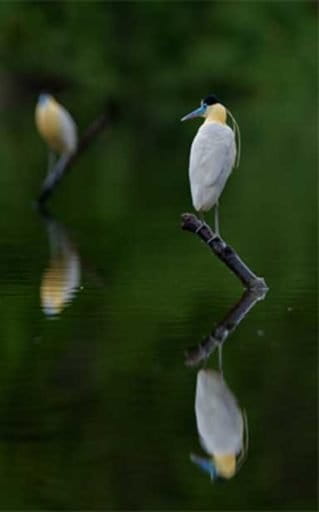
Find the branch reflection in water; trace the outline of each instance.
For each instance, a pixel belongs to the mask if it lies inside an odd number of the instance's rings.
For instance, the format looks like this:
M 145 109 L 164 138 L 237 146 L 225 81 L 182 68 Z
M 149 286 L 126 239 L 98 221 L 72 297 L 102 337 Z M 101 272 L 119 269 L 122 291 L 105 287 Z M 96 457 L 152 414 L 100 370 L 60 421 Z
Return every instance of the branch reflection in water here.
M 223 376 L 221 351 L 224 343 L 228 337 L 237 327 L 241 321 L 258 301 L 264 299 L 268 290 L 254 290 L 252 291 L 245 291 L 240 300 L 227 314 L 210 335 L 199 345 L 190 349 L 186 353 L 186 365 L 193 366 L 207 360 L 217 347 L 219 351 L 219 371 L 203 368 L 198 371 L 195 395 L 195 412 L 197 428 L 201 445 L 209 457 L 202 457 L 191 453 L 190 459 L 204 471 L 208 473 L 213 481 L 217 479 L 230 479 L 238 472 L 247 456 L 248 448 L 248 423 L 245 411 L 241 410 L 235 396 L 228 386 Z
M 51 317 L 55 316 L 61 313 L 64 308 L 71 303 L 80 286 L 81 278 L 81 261 L 77 250 L 69 237 L 65 227 L 60 223 L 56 221 L 54 217 L 45 210 L 40 210 L 39 212 L 45 224 L 49 240 L 50 256 L 49 264 L 43 274 L 40 289 L 40 295 L 42 308 L 45 315 Z

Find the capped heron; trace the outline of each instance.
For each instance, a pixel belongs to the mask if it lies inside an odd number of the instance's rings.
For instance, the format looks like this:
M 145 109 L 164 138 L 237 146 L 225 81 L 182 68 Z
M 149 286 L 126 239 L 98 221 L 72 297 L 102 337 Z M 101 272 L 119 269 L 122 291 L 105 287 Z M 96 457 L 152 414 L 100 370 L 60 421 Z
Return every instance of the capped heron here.
M 69 159 L 76 150 L 78 141 L 76 124 L 67 110 L 60 104 L 56 101 L 54 97 L 48 94 L 40 94 L 38 100 L 35 111 L 35 119 L 37 128 L 40 134 L 47 144 L 49 148 L 48 180 L 51 172 L 62 174 L 65 166 Z M 54 160 L 54 154 L 60 155 L 60 158 L 53 168 Z
M 237 167 L 239 163 L 240 153 L 240 135 L 238 126 L 233 116 L 219 101 L 216 96 L 211 95 L 202 100 L 200 107 L 183 117 L 180 121 L 184 121 L 198 117 L 204 117 L 204 122 L 199 128 L 191 146 L 189 168 L 189 178 L 193 205 L 195 210 L 202 215 L 215 205 L 215 232 L 219 235 L 218 206 L 218 201 L 228 178 L 235 164 L 236 158 L 236 147 L 235 134 L 232 128 L 226 124 L 227 114 L 229 114 L 233 122 L 234 128 L 238 136 Z

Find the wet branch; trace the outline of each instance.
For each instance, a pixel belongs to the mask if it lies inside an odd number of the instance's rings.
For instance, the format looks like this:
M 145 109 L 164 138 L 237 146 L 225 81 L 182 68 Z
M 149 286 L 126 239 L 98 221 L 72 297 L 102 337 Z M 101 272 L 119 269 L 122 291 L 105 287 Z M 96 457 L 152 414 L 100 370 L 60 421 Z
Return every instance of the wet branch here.
M 207 359 L 214 351 L 216 347 L 222 345 L 243 319 L 259 300 L 263 300 L 268 290 L 265 287 L 264 289 L 246 290 L 238 302 L 229 311 L 225 317 L 210 334 L 198 345 L 187 350 L 185 354 L 185 363 L 189 366 L 194 366 Z
M 242 260 L 236 252 L 219 236 L 213 232 L 211 228 L 200 220 L 195 215 L 188 213 L 184 213 L 182 216 L 182 229 L 197 234 L 210 248 L 220 260 L 224 262 L 229 269 L 239 278 L 246 288 L 253 290 L 267 290 L 268 288 L 263 278 L 256 276 Z
M 108 128 L 108 124 L 109 116 L 107 111 L 96 118 L 88 127 L 79 141 L 77 149 L 75 153 L 69 157 L 64 159 L 64 161 L 60 158 L 56 165 L 49 175 L 46 178 L 43 183 L 41 191 L 37 199 L 37 203 L 40 205 L 46 202 L 52 194 L 57 185 L 79 157 L 90 145 L 93 141 L 104 129 Z

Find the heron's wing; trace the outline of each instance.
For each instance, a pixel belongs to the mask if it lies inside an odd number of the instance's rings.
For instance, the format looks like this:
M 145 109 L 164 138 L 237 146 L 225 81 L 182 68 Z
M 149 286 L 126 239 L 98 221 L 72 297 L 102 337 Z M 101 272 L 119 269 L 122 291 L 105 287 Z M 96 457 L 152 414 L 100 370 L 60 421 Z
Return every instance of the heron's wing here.
M 191 149 L 190 160 L 189 173 L 191 181 L 200 183 L 202 186 L 213 187 L 222 178 L 227 178 L 234 165 L 236 154 L 236 150 L 234 133 L 229 126 L 215 123 L 209 123 L 201 126 L 193 141 Z
M 65 108 L 61 106 L 59 110 L 59 121 L 61 129 L 62 134 L 62 138 L 65 148 L 65 152 L 72 153 L 76 150 L 77 146 L 77 128 L 75 123 L 73 119 L 69 113 Z

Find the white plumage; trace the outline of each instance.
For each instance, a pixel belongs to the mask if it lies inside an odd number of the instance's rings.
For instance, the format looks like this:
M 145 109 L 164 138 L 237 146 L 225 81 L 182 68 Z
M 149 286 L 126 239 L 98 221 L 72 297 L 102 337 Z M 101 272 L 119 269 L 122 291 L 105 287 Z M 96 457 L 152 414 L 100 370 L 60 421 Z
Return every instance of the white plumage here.
M 238 136 L 238 161 L 240 153 L 240 137 L 238 125 L 232 115 L 218 100 L 215 96 L 211 95 L 201 102 L 201 106 L 180 119 L 183 121 L 197 117 L 204 117 L 205 120 L 203 124 L 198 130 L 191 147 L 189 169 L 189 178 L 193 205 L 196 211 L 203 213 L 215 206 L 215 232 L 219 235 L 219 227 L 217 207 L 219 198 L 223 190 L 227 180 L 235 164 L 236 156 L 236 146 L 235 135 L 233 131 L 226 123 L 227 113 L 231 116 L 234 126 Z
M 243 447 L 243 441 L 244 425 L 242 413 L 233 394 L 229 389 L 219 373 L 211 370 L 200 370 L 197 376 L 197 380 L 195 402 L 195 412 L 198 432 L 204 449 L 210 455 L 239 454 Z
M 61 137 L 64 142 L 65 146 L 66 152 L 70 153 L 74 153 L 77 148 L 77 139 L 78 141 L 77 132 L 77 127 L 73 119 L 68 111 L 61 105 L 58 114 L 59 118 L 59 122 L 61 129 Z
M 215 122 L 205 122 L 199 129 L 192 143 L 190 155 L 189 174 L 190 185 L 193 205 L 196 211 L 201 212 L 205 212 L 211 209 L 217 202 L 223 190 L 227 180 L 234 166 L 236 155 L 236 148 L 234 132 L 228 125 Z

